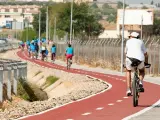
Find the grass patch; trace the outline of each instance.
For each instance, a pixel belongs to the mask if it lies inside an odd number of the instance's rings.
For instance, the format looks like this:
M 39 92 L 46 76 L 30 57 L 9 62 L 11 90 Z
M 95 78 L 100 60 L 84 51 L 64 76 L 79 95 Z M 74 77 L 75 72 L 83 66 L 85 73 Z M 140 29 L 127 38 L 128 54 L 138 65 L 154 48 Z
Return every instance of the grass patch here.
M 30 97 L 29 96 L 23 87 L 23 86 L 18 79 L 17 91 L 17 95 L 21 97 L 20 98 L 24 99 L 25 100 L 29 101 Z
M 36 72 L 34 76 L 38 76 L 37 75 L 43 72 L 39 70 L 39 71 Z
M 45 86 L 47 87 L 51 85 L 56 82 L 59 78 L 54 76 L 48 76 L 46 79 Z
M 25 100 L 33 102 L 31 101 L 37 101 L 38 99 L 33 90 L 27 82 L 21 78 L 21 79 L 18 80 L 18 88 L 17 92 L 18 96 L 19 96 Z

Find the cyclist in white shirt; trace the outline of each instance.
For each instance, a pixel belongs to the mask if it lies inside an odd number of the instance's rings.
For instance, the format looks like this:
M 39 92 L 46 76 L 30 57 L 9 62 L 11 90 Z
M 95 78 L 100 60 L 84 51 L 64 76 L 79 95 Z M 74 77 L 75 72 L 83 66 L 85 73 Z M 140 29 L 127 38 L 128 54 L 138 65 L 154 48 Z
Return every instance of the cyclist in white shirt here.
M 127 39 L 125 51 L 126 55 L 126 70 L 127 86 L 127 93 L 126 91 L 127 96 L 131 96 L 132 92 L 131 91 L 131 71 L 133 70 L 132 63 L 134 62 L 138 62 L 139 60 L 138 70 L 139 68 L 139 77 L 140 81 L 139 83 L 140 91 L 143 92 L 144 92 L 143 81 L 143 79 L 145 75 L 144 67 L 145 69 L 145 63 L 148 63 L 148 57 L 146 49 L 143 41 L 139 39 L 139 33 L 135 32 L 132 32 L 129 37 L 131 38 L 128 41 Z

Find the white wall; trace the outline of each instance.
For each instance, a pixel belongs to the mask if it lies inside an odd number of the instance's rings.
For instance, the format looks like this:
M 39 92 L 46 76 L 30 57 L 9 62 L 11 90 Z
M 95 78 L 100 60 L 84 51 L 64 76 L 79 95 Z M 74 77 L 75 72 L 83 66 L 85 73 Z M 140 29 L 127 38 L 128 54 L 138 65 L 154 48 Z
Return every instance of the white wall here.
M 118 38 L 119 34 L 120 33 L 116 30 L 103 30 L 105 31 L 101 34 L 100 34 L 98 38 Z M 124 37 L 127 38 L 128 38 L 129 32 L 128 31 L 124 31 Z

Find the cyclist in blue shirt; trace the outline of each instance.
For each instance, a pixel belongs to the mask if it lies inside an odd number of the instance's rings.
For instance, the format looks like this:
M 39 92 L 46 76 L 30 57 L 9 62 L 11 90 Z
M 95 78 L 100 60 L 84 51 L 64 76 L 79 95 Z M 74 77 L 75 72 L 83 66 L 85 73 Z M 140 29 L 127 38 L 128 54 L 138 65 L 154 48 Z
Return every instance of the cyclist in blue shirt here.
M 36 53 L 36 48 L 33 40 L 30 45 L 31 57 L 33 59 L 34 59 L 35 51 Z
M 55 44 L 53 44 L 51 50 L 51 59 L 54 64 L 56 53 L 56 48 Z
M 68 64 L 68 59 L 71 59 L 72 60 L 73 55 L 74 57 L 74 50 L 71 45 L 72 44 L 68 44 L 68 47 L 66 49 L 66 53 L 65 53 L 67 61 Z

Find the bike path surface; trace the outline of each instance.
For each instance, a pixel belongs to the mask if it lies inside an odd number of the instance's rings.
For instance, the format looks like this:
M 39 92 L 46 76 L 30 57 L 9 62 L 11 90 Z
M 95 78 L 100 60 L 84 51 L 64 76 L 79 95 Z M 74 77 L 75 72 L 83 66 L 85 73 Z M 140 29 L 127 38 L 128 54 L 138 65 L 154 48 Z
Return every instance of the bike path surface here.
M 39 60 L 33 60 L 29 58 L 28 59 L 27 52 L 23 53 L 20 51 L 16 54 L 23 59 L 28 61 L 33 62 L 41 66 L 47 67 L 53 69 L 57 69 L 69 72 L 78 74 L 89 75 L 103 80 L 111 84 L 112 88 L 102 93 L 81 101 L 78 101 L 64 106 L 56 109 L 51 110 L 42 114 L 31 116 L 23 119 L 28 120 L 108 120 L 120 120 L 141 110 L 150 106 L 159 100 L 160 96 L 160 94 L 156 94 L 158 93 L 156 92 L 160 90 L 160 86 L 155 84 L 144 82 L 145 88 L 145 93 L 140 94 L 139 102 L 139 106 L 137 107 L 133 107 L 132 104 L 132 97 L 127 98 L 125 94 L 126 90 L 126 86 L 125 79 L 123 76 L 113 75 L 96 72 L 94 72 L 83 70 L 71 68 L 70 70 L 67 70 L 66 67 Z

